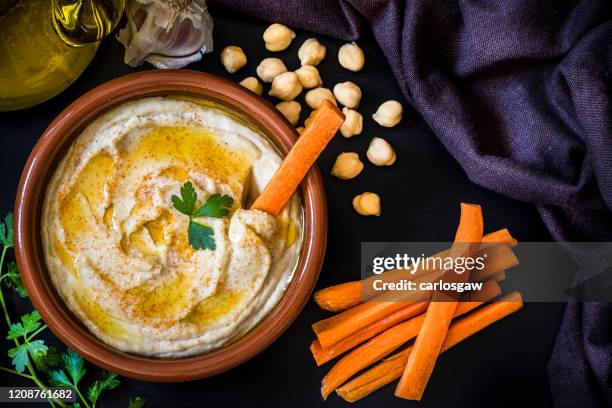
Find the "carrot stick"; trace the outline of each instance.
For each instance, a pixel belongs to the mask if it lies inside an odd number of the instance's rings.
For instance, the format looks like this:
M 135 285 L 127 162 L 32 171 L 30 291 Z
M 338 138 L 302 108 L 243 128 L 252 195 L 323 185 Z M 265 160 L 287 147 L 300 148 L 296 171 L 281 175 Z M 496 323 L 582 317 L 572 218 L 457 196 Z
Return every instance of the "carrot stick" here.
M 322 309 L 334 312 L 348 309 L 362 302 L 363 300 L 361 296 L 363 281 L 352 281 L 332 286 L 318 291 L 314 295 L 314 300 Z
M 507 244 L 512 247 L 517 246 L 517 239 L 513 238 L 508 229 L 504 228 L 483 236 L 482 241 L 484 243 L 503 243 Z
M 322 383 L 321 392 L 324 399 L 353 375 L 373 363 L 379 360 L 416 336 L 423 325 L 426 315 L 422 314 L 409 320 L 394 326 L 378 335 L 354 350 L 338 361 L 323 379 Z M 454 311 L 454 318 L 467 313 L 481 305 L 486 301 L 501 294 L 501 290 L 497 283 L 493 282 L 487 285 L 487 289 L 483 289 L 481 295 L 486 298 L 479 301 L 471 302 L 461 302 Z
M 439 302 L 434 300 L 429 305 L 422 328 L 416 339 L 413 351 L 410 355 L 405 370 L 395 391 L 395 395 L 401 398 L 413 400 L 420 400 L 428 382 L 445 338 L 457 305 L 456 301 Z M 455 243 L 451 249 L 451 256 L 457 256 L 470 251 L 470 243 L 481 242 L 483 233 L 483 220 L 481 206 L 462 203 L 460 221 L 455 238 Z M 456 273 L 454 278 L 461 278 Z M 467 274 L 461 276 L 465 278 Z
M 462 318 L 455 320 L 451 325 L 440 351 L 443 352 L 490 325 L 519 310 L 522 306 L 522 300 L 519 292 L 514 292 L 491 304 L 482 307 Z M 412 350 L 412 345 L 402 351 L 395 354 L 342 386 L 336 390 L 337 394 L 348 402 L 355 402 L 399 378 L 402 374 Z
M 394 326 L 399 323 L 425 312 L 430 302 L 423 301 L 409 305 L 359 330 L 338 342 L 327 348 L 323 348 L 317 338 L 311 344 L 310 349 L 317 365 L 320 366 L 387 329 Z
M 380 275 L 375 275 L 359 281 L 348 282 L 322 289 L 315 293 L 314 297 L 317 304 L 323 309 L 334 312 L 345 310 L 350 308 L 379 294 L 372 287 L 374 280 L 381 279 L 385 282 L 396 282 L 404 279 L 409 272 L 397 269 L 388 271 Z M 483 236 L 483 242 L 490 243 L 501 243 L 513 246 L 516 244 L 516 240 L 512 237 L 507 229 L 502 229 Z M 438 253 L 432 256 L 432 258 L 438 257 L 442 258 L 448 256 L 450 249 Z
M 338 108 L 328 101 L 325 102 L 317 109 L 298 140 L 285 158 L 276 172 L 252 205 L 251 208 L 267 212 L 275 216 L 280 213 L 322 151 L 340 127 L 345 118 Z

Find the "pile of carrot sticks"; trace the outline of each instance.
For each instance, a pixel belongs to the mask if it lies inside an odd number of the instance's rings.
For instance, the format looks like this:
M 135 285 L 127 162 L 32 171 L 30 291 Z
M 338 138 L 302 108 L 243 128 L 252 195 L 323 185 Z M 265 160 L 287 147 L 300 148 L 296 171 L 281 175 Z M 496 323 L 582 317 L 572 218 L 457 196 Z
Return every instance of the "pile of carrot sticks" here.
M 482 289 L 475 293 L 467 293 L 455 298 L 443 298 L 446 294 L 434 292 L 411 295 L 377 291 L 372 288 L 374 279 L 382 279 L 386 282 L 396 282 L 409 276 L 407 270 L 393 270 L 367 279 L 340 284 L 318 291 L 314 299 L 321 308 L 338 314 L 311 325 L 317 337 L 311 344 L 310 349 L 316 363 L 320 366 L 341 356 L 322 380 L 321 391 L 324 400 L 334 391 L 346 401 L 356 402 L 387 384 L 399 379 L 395 392 L 396 397 L 413 400 L 421 400 L 439 354 L 495 322 L 519 310 L 523 304 L 521 296 L 517 291 L 503 296 L 498 282 L 504 279 L 506 270 L 519 264 L 513 251 L 516 241 L 506 228 L 483 236 L 483 218 L 480 206 L 462 203 L 460 220 L 453 245 L 448 249 L 432 256 L 457 257 L 476 254 L 485 255 L 485 267 L 470 274 L 456 274 L 452 271 L 420 271 L 413 280 L 430 281 L 437 277 L 451 275 L 451 279 L 466 279 L 483 282 Z

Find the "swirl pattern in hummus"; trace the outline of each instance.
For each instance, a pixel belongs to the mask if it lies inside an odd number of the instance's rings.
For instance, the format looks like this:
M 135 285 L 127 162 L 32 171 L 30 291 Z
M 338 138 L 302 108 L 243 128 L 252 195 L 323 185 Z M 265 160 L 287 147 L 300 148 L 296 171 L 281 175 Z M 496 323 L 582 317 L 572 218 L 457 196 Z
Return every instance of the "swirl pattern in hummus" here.
M 46 262 L 54 284 L 69 307 L 95 335 L 108 344 L 123 351 L 163 357 L 186 356 L 218 348 L 239 337 L 259 322 L 280 299 L 293 273 L 301 247 L 302 216 L 299 198 L 295 195 L 277 219 L 267 213 L 241 208 L 258 194 L 283 160 L 267 139 L 255 130 L 219 108 L 176 98 L 146 98 L 122 106 L 101 116 L 80 134 L 56 170 L 47 189 L 42 217 L 42 239 Z M 188 218 L 172 206 L 171 196 L 190 180 L 198 193 L 198 207 L 214 192 L 234 197 L 234 204 L 227 218 L 205 218 L 198 220 L 214 229 L 215 251 L 194 250 L 187 241 Z

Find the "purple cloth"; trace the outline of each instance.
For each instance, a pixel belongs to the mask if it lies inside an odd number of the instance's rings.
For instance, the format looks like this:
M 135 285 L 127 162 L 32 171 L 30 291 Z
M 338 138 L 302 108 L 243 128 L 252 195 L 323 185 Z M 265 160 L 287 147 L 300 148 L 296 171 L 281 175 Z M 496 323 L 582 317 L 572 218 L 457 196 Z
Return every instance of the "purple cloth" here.
M 559 0 L 421 1 L 237 0 L 211 0 L 216 3 L 267 21 L 277 21 L 346 40 L 356 40 L 370 28 L 386 55 L 404 95 L 425 120 L 475 183 L 513 198 L 534 203 L 554 238 L 563 241 L 612 241 L 612 106 L 610 95 L 612 68 L 612 0 L 563 1 Z M 611 406 L 612 328 L 612 305 L 570 303 L 567 309 L 549 367 L 552 391 L 558 406 Z

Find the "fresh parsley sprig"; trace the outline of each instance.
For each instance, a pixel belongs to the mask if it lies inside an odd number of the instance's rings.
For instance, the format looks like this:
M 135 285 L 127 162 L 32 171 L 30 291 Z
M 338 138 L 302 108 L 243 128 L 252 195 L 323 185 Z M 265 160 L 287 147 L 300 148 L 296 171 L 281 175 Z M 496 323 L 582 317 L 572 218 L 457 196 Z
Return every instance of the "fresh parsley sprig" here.
M 223 218 L 229 214 L 229 209 L 233 204 L 233 197 L 226 195 L 214 194 L 210 196 L 204 204 L 195 210 L 197 199 L 197 194 L 191 182 L 186 182 L 180 189 L 181 198 L 174 194 L 171 199 L 175 209 L 190 217 L 188 229 L 188 240 L 190 244 L 194 249 L 211 250 L 215 251 L 216 247 L 213 229 L 209 226 L 198 223 L 194 218 L 201 217 L 206 217 Z
M 40 373 L 46 373 L 49 378 L 49 383 L 54 386 L 73 388 L 81 401 L 71 405 L 75 407 L 81 407 L 81 402 L 85 408 L 95 408 L 101 394 L 106 390 L 111 390 L 120 384 L 116 373 L 104 372 L 100 378 L 92 382 L 88 390 L 87 400 L 80 390 L 79 386 L 86 374 L 85 362 L 76 352 L 70 349 L 60 354 L 55 347 L 46 345 L 44 341 L 36 337 L 48 327 L 42 321 L 40 314 L 36 310 L 20 317 L 19 321 L 14 323 L 10 316 L 2 289 L 0 284 L 0 303 L 8 329 L 6 339 L 11 341 L 15 344 L 8 352 L 13 368 L 4 367 L 0 366 L 0 371 L 7 372 L 32 381 L 41 389 L 47 390 L 47 385 L 43 382 Z M 27 297 L 27 293 L 19 274 L 16 264 L 11 262 L 7 266 L 7 270 L 3 273 L 3 268 L 8 249 L 13 248 L 13 216 L 9 213 L 0 223 L 0 244 L 2 248 L 0 255 L 0 282 L 11 288 L 22 298 Z M 143 398 L 138 397 L 129 401 L 128 408 L 142 408 L 145 402 Z M 51 406 L 68 407 L 63 401 L 54 399 L 48 399 Z

